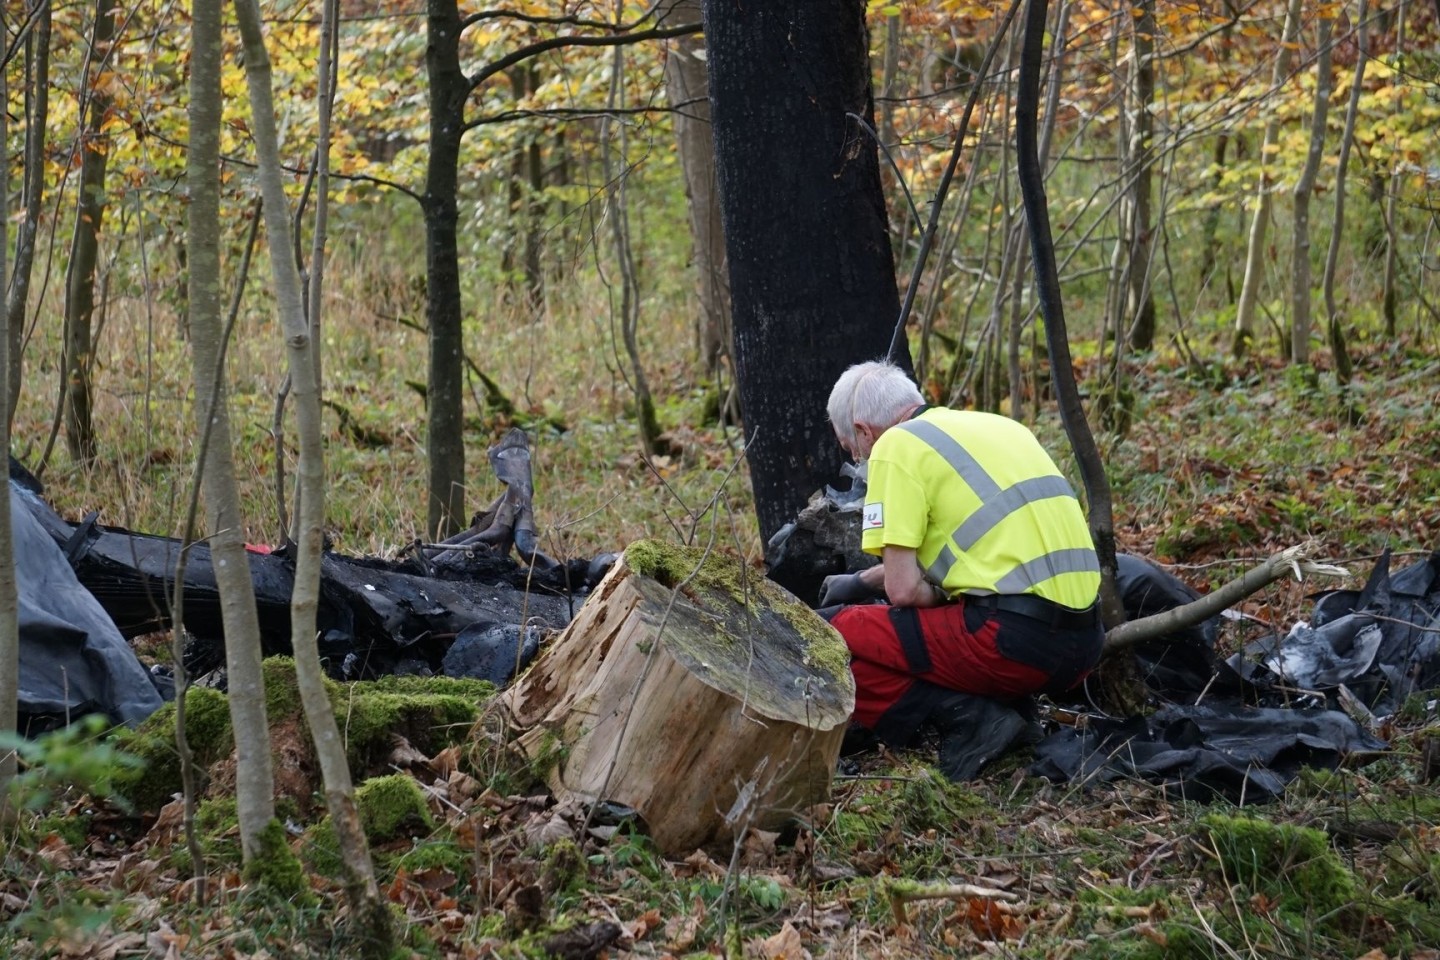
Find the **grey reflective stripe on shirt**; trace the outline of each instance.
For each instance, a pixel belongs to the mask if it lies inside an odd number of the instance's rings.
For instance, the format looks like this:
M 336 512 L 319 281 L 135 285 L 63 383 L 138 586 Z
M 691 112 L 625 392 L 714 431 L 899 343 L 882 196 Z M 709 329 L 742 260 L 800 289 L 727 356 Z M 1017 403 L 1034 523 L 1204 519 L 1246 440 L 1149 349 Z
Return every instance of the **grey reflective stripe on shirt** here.
M 898 429 L 905 430 L 924 442 L 938 453 L 966 482 L 983 504 L 1002 492 L 998 485 L 967 450 L 935 424 L 921 420 L 910 420 L 897 425 Z
M 1009 515 L 1027 505 L 1038 501 L 1063 496 L 1074 497 L 1073 491 L 1064 477 L 1052 475 L 1023 480 L 1000 492 L 992 499 L 988 499 L 955 530 L 952 538 L 962 551 L 970 549 Z
M 931 447 L 965 481 L 982 503 L 951 535 L 955 545 L 962 551 L 971 549 L 986 535 L 1013 513 L 1035 502 L 1056 497 L 1076 497 L 1064 476 L 1051 475 L 1023 480 L 1007 488 L 1002 488 L 964 447 L 935 424 L 922 420 L 911 420 L 897 425 Z M 1052 552 L 1020 565 L 1006 574 L 996 586 L 999 593 L 1020 593 L 1051 577 L 1070 572 L 1099 572 L 1098 561 L 1093 549 L 1077 548 Z M 941 586 L 958 559 L 947 542 L 926 571 L 929 579 Z
M 1092 548 L 1070 548 L 1051 552 L 1017 566 L 999 580 L 996 585 L 997 592 L 1003 594 L 1022 593 L 1044 581 L 1068 573 L 1099 573 L 1098 556 Z

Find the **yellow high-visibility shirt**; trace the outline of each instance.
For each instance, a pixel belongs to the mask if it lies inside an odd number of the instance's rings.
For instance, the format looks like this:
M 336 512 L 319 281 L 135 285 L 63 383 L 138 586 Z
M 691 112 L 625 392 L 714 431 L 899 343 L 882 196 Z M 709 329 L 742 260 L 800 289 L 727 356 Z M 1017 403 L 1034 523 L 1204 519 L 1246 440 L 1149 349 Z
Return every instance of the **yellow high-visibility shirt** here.
M 861 548 L 878 556 L 886 545 L 915 549 L 926 578 L 952 594 L 1033 594 L 1074 609 L 1086 609 L 1096 600 L 1100 580 L 1098 560 L 1083 512 L 1073 489 L 1031 431 L 1022 424 L 1001 415 L 932 407 L 884 432 L 870 454 Z

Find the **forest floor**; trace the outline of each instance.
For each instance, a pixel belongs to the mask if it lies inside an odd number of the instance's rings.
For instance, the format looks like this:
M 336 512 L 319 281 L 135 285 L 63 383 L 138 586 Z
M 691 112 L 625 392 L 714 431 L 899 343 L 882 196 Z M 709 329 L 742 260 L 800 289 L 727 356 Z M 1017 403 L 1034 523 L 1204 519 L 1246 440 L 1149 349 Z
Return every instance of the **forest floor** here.
M 733 846 L 667 859 L 631 826 L 590 823 L 498 759 L 487 738 L 462 732 L 451 746 L 385 757 L 363 774 L 398 773 L 423 786 L 425 810 L 388 818 L 372 835 L 381 884 L 403 931 L 403 956 L 445 958 L 738 956 L 792 960 L 804 957 L 1440 957 L 1440 795 L 1423 780 L 1425 744 L 1436 721 L 1434 705 L 1416 701 L 1382 726 L 1392 749 L 1368 763 L 1302 775 L 1279 802 L 1243 807 L 1187 802 L 1165 786 L 1139 782 L 1055 784 L 1030 776 L 1024 749 L 999 760 L 974 783 L 951 785 L 933 771 L 933 743 L 897 755 L 872 752 L 834 782 L 828 802 L 805 812 L 782 834 L 752 833 Z M 1138 369 L 1123 433 L 1102 434 L 1121 550 L 1152 559 L 1203 592 L 1278 549 L 1312 537 L 1356 576 L 1336 583 L 1278 583 L 1243 603 L 1243 610 L 1282 633 L 1307 614 L 1313 591 L 1359 584 L 1385 547 L 1402 567 L 1440 546 L 1440 370 L 1428 352 L 1361 346 L 1355 386 L 1342 390 L 1323 369 L 1315 379 L 1262 360 L 1195 371 L 1155 362 Z M 11 957 L 299 958 L 356 956 L 332 854 L 310 823 L 296 823 L 292 844 L 305 867 L 304 893 L 281 899 L 240 878 L 234 823 L 220 798 L 203 807 L 209 900 L 199 904 L 173 805 L 157 815 L 128 812 L 104 798 L 113 758 L 74 740 L 50 746 L 27 784 L 31 808 L 0 851 L 0 955 Z M 660 494 L 690 469 L 712 479 L 730 463 L 734 449 L 718 429 L 671 424 L 686 453 L 654 469 L 622 464 L 640 487 L 624 495 Z M 741 519 L 731 540 L 753 558 L 742 489 L 733 491 L 725 508 Z M 1042 418 L 1037 428 L 1052 451 L 1066 448 L 1057 424 Z M 652 519 L 615 532 L 622 539 L 651 532 Z M 1220 640 L 1227 651 L 1250 637 L 1227 629 Z M 701 511 L 672 506 L 667 514 L 693 522 Z M 64 783 L 94 781 L 89 795 Z M 544 523 L 546 481 L 536 499 Z

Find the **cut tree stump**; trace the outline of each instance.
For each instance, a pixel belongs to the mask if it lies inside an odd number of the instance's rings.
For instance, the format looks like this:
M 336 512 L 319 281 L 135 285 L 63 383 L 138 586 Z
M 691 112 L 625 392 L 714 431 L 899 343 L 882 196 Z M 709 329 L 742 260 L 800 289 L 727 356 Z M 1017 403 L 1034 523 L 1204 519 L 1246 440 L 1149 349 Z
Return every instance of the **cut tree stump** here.
M 590 802 L 609 801 L 635 809 L 662 853 L 675 854 L 742 836 L 746 828 L 777 829 L 811 804 L 825 800 L 854 697 L 847 650 L 838 633 L 798 599 L 735 559 L 649 540 L 631 544 L 565 630 L 499 700 L 518 733 L 521 751 L 543 768 L 556 797 Z

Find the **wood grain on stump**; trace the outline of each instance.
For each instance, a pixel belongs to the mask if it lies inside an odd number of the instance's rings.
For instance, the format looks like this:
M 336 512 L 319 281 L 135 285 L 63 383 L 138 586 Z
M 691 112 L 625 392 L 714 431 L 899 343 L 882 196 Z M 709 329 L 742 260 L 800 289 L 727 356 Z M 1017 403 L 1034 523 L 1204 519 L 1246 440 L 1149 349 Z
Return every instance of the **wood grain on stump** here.
M 519 747 L 546 770 L 549 784 L 560 798 L 621 803 L 638 811 L 660 850 L 673 854 L 734 837 L 750 826 L 774 830 L 807 806 L 827 798 L 836 759 L 855 696 L 846 648 L 839 634 L 800 601 L 735 558 L 643 540 L 627 549 L 566 629 L 500 699 L 519 733 Z

